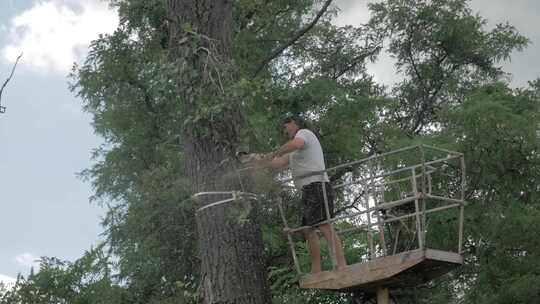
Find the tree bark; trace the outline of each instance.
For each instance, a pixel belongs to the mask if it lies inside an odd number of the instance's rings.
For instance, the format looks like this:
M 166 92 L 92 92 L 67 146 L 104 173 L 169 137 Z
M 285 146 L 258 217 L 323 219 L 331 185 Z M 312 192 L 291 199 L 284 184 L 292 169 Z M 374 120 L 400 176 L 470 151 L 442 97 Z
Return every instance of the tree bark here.
M 201 261 L 200 278 L 203 303 L 237 303 L 270 304 L 271 298 L 263 256 L 263 246 L 262 235 L 257 215 L 256 205 L 245 202 L 234 202 L 204 209 L 196 214 L 200 257 Z M 170 60 L 178 66 L 178 95 L 185 108 L 183 115 L 188 118 L 196 113 L 202 96 L 208 97 L 208 85 L 219 86 L 220 67 L 211 66 L 216 63 L 231 64 L 232 0 L 168 0 L 168 16 L 170 24 L 169 37 Z M 185 171 L 192 192 L 213 191 L 240 190 L 239 180 L 232 178 L 226 178 L 234 168 L 234 156 L 239 138 L 239 130 L 244 125 L 238 106 L 230 102 L 226 111 L 220 114 L 218 120 L 204 121 L 204 133 L 196 128 L 184 128 L 183 133 Z M 199 207 L 224 198 L 216 196 L 204 196 Z M 191 42 L 194 34 L 197 38 L 195 45 Z M 194 77 L 190 69 L 197 72 Z M 215 91 L 219 94 L 219 88 Z
M 216 207 L 204 209 L 202 214 L 197 214 L 197 225 L 199 232 L 199 246 L 200 246 L 203 292 L 204 303 L 228 303 L 243 304 L 270 303 L 271 298 L 268 286 L 264 260 L 262 253 L 263 245 L 261 231 L 257 221 L 257 209 L 253 208 L 248 218 L 242 219 L 235 210 L 244 210 L 245 206 L 233 206 L 225 204 Z
M 178 78 L 178 95 L 184 106 L 183 119 L 188 118 L 196 113 L 200 98 L 212 84 L 210 80 L 214 63 L 210 58 L 214 58 L 224 64 L 230 62 L 232 15 L 232 2 L 225 0 L 168 0 L 168 13 L 170 21 L 169 42 L 170 60 L 178 66 L 180 71 Z M 185 156 L 185 173 L 190 179 L 190 185 L 193 193 L 215 190 L 220 187 L 220 177 L 227 171 L 223 165 L 223 161 L 228 158 L 233 158 L 234 146 L 238 136 L 236 131 L 240 123 L 238 115 L 233 112 L 227 112 L 221 120 L 210 125 L 202 122 L 195 126 L 188 127 L 182 130 Z M 212 134 L 203 136 L 198 128 L 211 128 Z M 198 35 L 196 44 L 192 43 L 194 35 Z M 218 140 L 217 137 L 227 138 L 228 141 Z M 192 71 L 198 72 L 195 76 Z

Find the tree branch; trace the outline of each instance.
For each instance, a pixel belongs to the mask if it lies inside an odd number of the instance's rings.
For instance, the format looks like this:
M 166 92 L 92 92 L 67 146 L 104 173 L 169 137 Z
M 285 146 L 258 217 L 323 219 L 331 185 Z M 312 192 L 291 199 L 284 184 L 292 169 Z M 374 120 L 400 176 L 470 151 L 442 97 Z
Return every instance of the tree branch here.
M 366 194 L 366 191 L 362 191 L 353 201 L 353 202 L 347 205 L 346 205 L 339 209 L 335 211 L 335 214 L 341 214 L 341 213 L 346 211 L 351 208 L 353 208 L 359 211 L 359 210 L 356 206 L 356 205 L 361 198 Z
M 14 72 L 19 61 L 23 54 L 22 52 L 17 58 L 9 76 L 5 81 L 0 89 L 0 113 L 5 113 L 5 107 L 1 106 L 1 100 L 3 91 L 6 86 L 13 76 Z
M 374 55 L 382 49 L 380 45 L 375 47 L 371 50 L 361 54 L 354 58 L 353 59 L 351 63 L 349 64 L 344 68 L 333 75 L 332 80 L 336 80 L 348 72 L 355 68 L 358 64 L 362 62 L 367 58 Z
M 426 92 L 428 95 L 427 100 L 423 99 L 421 107 L 417 117 L 413 126 L 411 130 L 411 134 L 417 134 L 421 131 L 425 124 L 424 119 L 427 111 L 434 112 L 435 108 L 434 104 L 439 93 L 442 89 L 445 83 L 446 79 L 450 77 L 450 76 L 445 75 L 445 71 L 441 71 L 442 75 L 437 86 L 433 91 L 430 89 Z M 454 65 L 449 73 L 451 74 L 460 66 Z M 446 57 L 446 55 L 439 61 L 440 65 Z
M 274 59 L 278 57 L 283 51 L 293 44 L 305 34 L 315 26 L 318 21 L 327 10 L 332 1 L 333 0 L 327 0 L 321 9 L 311 23 L 306 26 L 293 36 L 292 38 L 282 45 L 276 48 L 259 66 L 255 71 L 252 77 L 254 78 L 264 67 Z

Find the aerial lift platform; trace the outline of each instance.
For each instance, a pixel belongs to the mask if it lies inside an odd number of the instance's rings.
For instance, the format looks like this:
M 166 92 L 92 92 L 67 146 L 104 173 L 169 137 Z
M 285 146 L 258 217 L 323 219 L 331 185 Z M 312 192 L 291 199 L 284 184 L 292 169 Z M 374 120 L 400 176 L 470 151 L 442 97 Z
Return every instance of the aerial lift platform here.
M 334 268 L 317 273 L 304 273 L 299 262 L 297 250 L 298 243 L 293 241 L 294 234 L 317 227 L 289 227 L 284 205 L 280 202 L 279 207 L 296 269 L 300 277 L 299 287 L 346 292 L 357 291 L 377 295 L 378 303 L 389 303 L 388 290 L 418 286 L 442 275 L 463 264 L 462 250 L 465 197 L 465 163 L 463 154 L 456 152 L 424 145 L 420 145 L 400 149 L 330 168 L 325 171 L 330 176 L 340 174 L 339 182 L 332 184 L 338 198 L 337 206 L 347 206 L 340 213 L 324 222 L 332 225 L 336 232 L 358 238 L 358 259 L 342 269 L 336 269 L 337 262 L 331 250 L 329 254 Z M 443 232 L 449 238 L 439 239 L 431 231 Z M 327 216 L 329 214 L 326 201 Z

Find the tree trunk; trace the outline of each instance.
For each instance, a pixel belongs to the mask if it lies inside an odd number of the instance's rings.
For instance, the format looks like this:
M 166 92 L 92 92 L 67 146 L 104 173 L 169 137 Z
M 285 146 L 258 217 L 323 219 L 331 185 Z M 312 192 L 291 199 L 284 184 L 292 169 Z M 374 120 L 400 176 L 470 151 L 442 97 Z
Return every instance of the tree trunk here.
M 263 256 L 263 246 L 262 235 L 257 215 L 256 203 L 236 202 L 203 209 L 196 215 L 201 263 L 200 278 L 203 303 L 238 303 L 269 304 L 271 299 Z M 222 102 L 221 76 L 231 74 L 221 68 L 231 63 L 232 0 L 169 0 L 168 4 L 170 60 L 179 68 L 178 83 L 178 96 L 185 107 L 184 120 L 196 115 L 203 96 L 211 99 L 205 103 L 213 101 L 212 92 Z M 221 114 L 209 120 L 201 120 L 199 124 L 185 128 L 182 132 L 185 156 L 185 174 L 188 178 L 192 193 L 211 191 L 241 190 L 239 180 L 225 178 L 234 168 L 234 155 L 239 138 L 239 131 L 243 124 L 238 104 L 230 102 Z M 200 207 L 224 198 L 216 196 L 203 196 Z
M 230 62 L 232 15 L 232 2 L 225 0 L 168 0 L 168 14 L 170 21 L 169 42 L 170 60 L 179 67 L 178 84 L 178 95 L 184 106 L 183 119 L 190 119 L 195 115 L 200 104 L 201 97 L 206 94 L 210 98 L 208 91 L 213 90 L 218 94 L 218 90 L 210 80 L 212 72 L 216 74 L 221 72 L 218 64 L 226 64 Z M 187 127 L 182 130 L 185 158 L 185 173 L 190 179 L 191 190 L 195 193 L 202 191 L 211 191 L 223 186 L 219 185 L 221 176 L 228 170 L 222 166 L 224 160 L 233 158 L 235 145 L 238 135 L 236 131 L 241 122 L 234 110 L 224 113 L 220 121 L 201 121 Z
M 257 221 L 256 209 L 252 209 L 249 218 L 242 219 L 235 210 L 243 209 L 247 206 L 221 205 L 217 207 L 204 209 L 202 214 L 197 214 L 197 225 L 199 232 L 199 242 L 201 257 L 202 278 L 204 303 L 230 303 L 241 304 L 270 303 L 270 295 L 266 276 L 265 265 L 262 253 L 263 245 L 261 231 Z

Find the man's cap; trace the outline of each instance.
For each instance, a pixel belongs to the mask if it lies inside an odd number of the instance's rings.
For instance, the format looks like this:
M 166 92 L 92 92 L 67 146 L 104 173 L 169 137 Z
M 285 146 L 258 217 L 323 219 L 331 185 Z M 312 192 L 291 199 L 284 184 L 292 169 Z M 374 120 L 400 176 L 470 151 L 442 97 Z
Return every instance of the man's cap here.
M 303 119 L 298 115 L 294 115 L 288 114 L 287 116 L 286 114 L 282 120 L 282 124 L 284 124 L 289 123 L 294 121 L 298 126 L 300 126 L 304 125 L 304 119 Z

